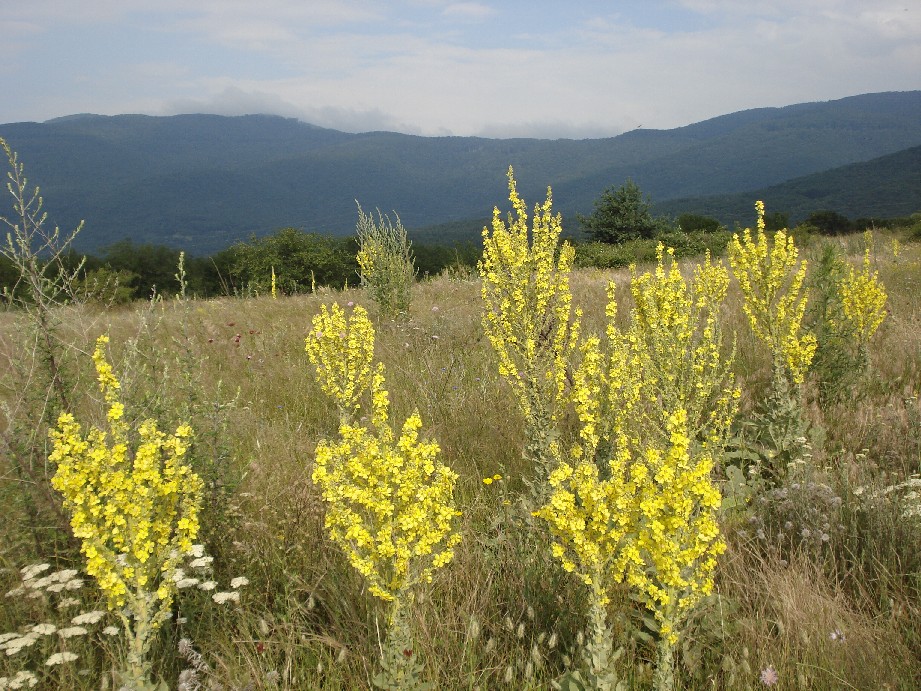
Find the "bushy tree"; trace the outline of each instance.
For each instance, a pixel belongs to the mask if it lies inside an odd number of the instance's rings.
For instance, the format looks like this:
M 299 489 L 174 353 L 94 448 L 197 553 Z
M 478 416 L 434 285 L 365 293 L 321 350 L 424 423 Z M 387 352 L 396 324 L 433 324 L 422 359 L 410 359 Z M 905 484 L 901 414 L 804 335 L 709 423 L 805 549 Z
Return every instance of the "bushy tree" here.
M 717 219 L 705 215 L 690 213 L 684 213 L 679 216 L 677 220 L 677 224 L 683 232 L 687 233 L 696 231 L 715 232 L 719 230 L 723 227 Z
M 779 211 L 775 211 L 771 212 L 766 212 L 764 216 L 765 231 L 775 233 L 781 230 L 786 230 L 790 227 L 789 222 L 789 218 L 787 214 Z
M 334 238 L 290 228 L 284 228 L 273 235 L 239 243 L 230 248 L 232 281 L 238 288 L 250 288 L 265 293 L 270 292 L 271 278 L 274 269 L 279 289 L 285 293 L 307 292 L 315 285 L 335 285 L 339 287 L 356 275 L 357 265 L 354 257 L 356 249 L 354 240 Z
M 822 235 L 839 235 L 851 232 L 856 229 L 847 217 L 832 210 L 820 210 L 812 213 L 808 216 L 805 222 L 810 225 L 815 227 Z
M 620 188 L 608 187 L 594 204 L 594 211 L 590 216 L 576 215 L 586 233 L 595 241 L 610 243 L 618 243 L 639 238 L 649 239 L 655 237 L 664 223 L 651 215 L 650 203 L 633 180 L 629 179 Z

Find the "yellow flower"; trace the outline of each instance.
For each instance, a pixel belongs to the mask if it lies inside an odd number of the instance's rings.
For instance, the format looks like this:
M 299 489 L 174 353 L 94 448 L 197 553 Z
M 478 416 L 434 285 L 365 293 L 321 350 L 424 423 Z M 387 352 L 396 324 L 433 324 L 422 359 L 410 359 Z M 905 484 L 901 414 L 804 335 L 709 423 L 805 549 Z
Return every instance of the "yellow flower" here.
M 792 236 L 788 236 L 785 230 L 777 231 L 770 242 L 764 230 L 764 204 L 757 201 L 758 229 L 756 236 L 746 227 L 741 238 L 736 233 L 728 247 L 730 263 L 744 296 L 743 308 L 753 331 L 771 350 L 776 365 L 784 367 L 795 384 L 801 384 L 812 361 L 817 345 L 814 335 L 802 332 L 802 324 L 807 301 L 807 292 L 804 285 L 807 267 L 806 260 L 800 261 Z
M 885 308 L 887 297 L 885 289 L 878 277 L 878 272 L 871 270 L 872 233 L 868 230 L 865 234 L 865 249 L 862 266 L 859 271 L 849 264 L 846 275 L 837 286 L 841 303 L 842 321 L 831 325 L 840 334 L 851 338 L 856 342 L 858 349 L 865 349 L 867 344 L 886 316 Z
M 374 330 L 366 310 L 357 305 L 348 317 L 337 302 L 329 308 L 323 304 L 320 313 L 313 318 L 313 328 L 307 338 L 305 347 L 311 362 L 316 370 L 316 377 L 323 391 L 337 402 L 341 420 L 348 421 L 359 407 L 361 394 L 369 390 L 374 373 L 372 366 L 374 350 Z
M 572 308 L 569 278 L 575 250 L 568 242 L 559 243 L 562 226 L 561 215 L 552 213 L 552 195 L 549 187 L 545 203 L 535 206 L 532 226 L 529 232 L 526 204 L 518 195 L 512 167 L 508 169 L 509 197 L 513 210 L 503 222 L 498 207 L 494 209 L 491 228 L 483 228 L 484 252 L 478 266 L 482 278 L 483 328 L 497 356 L 499 373 L 510 385 L 525 419 L 528 444 L 526 455 L 538 464 L 548 467 L 548 445 L 563 404 L 568 364 L 577 347 L 581 312 Z
M 606 603 L 615 584 L 626 580 L 661 624 L 669 641 L 675 642 L 679 625 L 702 596 L 710 591 L 716 555 L 723 550 L 716 519 L 721 497 L 710 476 L 715 460 L 713 454 L 724 445 L 740 393 L 732 383 L 731 362 L 722 357 L 718 313 L 729 280 L 725 268 L 706 259 L 689 283 L 681 274 L 669 251 L 660 245 L 656 270 L 638 276 L 634 269 L 631 290 L 636 305 L 627 331 L 617 328 L 613 285 L 609 287 L 607 350 L 594 335 L 582 343 L 582 360 L 573 374 L 571 395 L 579 423 L 579 440 L 570 451 L 571 462 L 562 461 L 550 477 L 551 497 L 535 514 L 548 523 L 553 540 L 552 553 L 566 571 L 573 572 L 592 589 L 594 606 Z
M 127 606 L 135 618 L 144 620 L 144 626 L 157 627 L 169 614 L 175 587 L 169 576 L 182 557 L 189 553 L 199 528 L 198 517 L 203 482 L 184 461 L 193 431 L 188 425 L 181 425 L 171 437 L 159 431 L 153 419 L 142 422 L 136 431 L 138 442 L 131 453 L 128 426 L 123 422 L 124 408 L 118 397 L 120 385 L 104 355 L 108 336 L 99 336 L 93 356 L 100 388 L 108 405 L 108 431 L 92 427 L 84 437 L 81 426 L 67 413 L 60 415 L 57 426 L 49 432 L 53 448 L 48 460 L 57 467 L 51 485 L 63 495 L 65 508 L 70 514 L 74 536 L 80 540 L 88 574 L 95 578 L 112 611 Z M 145 600 L 149 587 L 154 587 L 161 604 L 151 611 Z
M 438 460 L 439 445 L 419 440 L 421 418 L 414 412 L 406 421 L 396 439 L 389 420 L 389 396 L 384 386 L 383 364 L 372 370 L 374 331 L 365 313 L 358 307 L 347 325 L 338 321 L 342 313 L 337 304 L 314 320 L 313 342 L 308 338 L 308 348 L 324 390 L 340 400 L 341 409 L 358 412 L 363 394 L 369 394 L 371 406 L 371 428 L 351 424 L 346 416 L 340 425 L 338 441 L 318 443 L 312 479 L 320 488 L 327 506 L 325 525 L 332 540 L 343 550 L 351 565 L 367 580 L 371 594 L 384 600 L 396 601 L 402 592 L 418 583 L 430 581 L 435 570 L 449 563 L 461 535 L 454 530 L 453 521 L 460 514 L 453 505 L 453 491 L 458 476 Z M 351 344 L 349 348 L 355 355 L 345 367 L 334 361 L 341 349 L 326 346 L 324 329 L 345 326 L 344 335 L 336 337 Z

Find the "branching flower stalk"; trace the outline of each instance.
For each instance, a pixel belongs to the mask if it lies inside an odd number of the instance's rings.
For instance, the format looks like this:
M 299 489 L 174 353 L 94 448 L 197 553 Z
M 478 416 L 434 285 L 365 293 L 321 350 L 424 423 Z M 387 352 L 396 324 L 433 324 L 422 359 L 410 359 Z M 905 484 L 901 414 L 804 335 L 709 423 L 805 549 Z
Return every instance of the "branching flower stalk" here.
M 483 228 L 484 253 L 478 267 L 482 278 L 482 295 L 485 308 L 482 320 L 485 332 L 497 355 L 500 375 L 509 383 L 525 419 L 526 443 L 524 454 L 529 465 L 542 471 L 542 475 L 532 486 L 538 506 L 544 499 L 544 480 L 553 468 L 558 451 L 555 447 L 558 436 L 557 426 L 564 406 L 569 363 L 577 349 L 581 311 L 572 309 L 569 278 L 575 251 L 569 243 L 558 244 L 562 228 L 561 215 L 552 213 L 552 195 L 549 187 L 545 203 L 535 206 L 532 228 L 529 233 L 526 205 L 517 192 L 512 167 L 508 169 L 509 197 L 513 210 L 503 222 L 498 208 L 494 209 L 491 229 Z
M 336 403 L 341 424 L 350 423 L 361 409 L 361 397 L 372 389 L 372 379 L 376 374 L 382 377 L 380 367 L 375 371 L 373 364 L 375 330 L 364 307 L 356 306 L 348 317 L 337 302 L 330 307 L 321 305 L 321 312 L 313 318 L 312 327 L 305 346 L 309 358 L 316 371 L 315 375 L 324 393 L 331 397 Z
M 836 333 L 855 346 L 858 365 L 865 370 L 869 360 L 867 345 L 885 318 L 887 294 L 877 271 L 871 271 L 872 231 L 868 231 L 864 234 L 865 248 L 861 269 L 857 270 L 852 265 L 848 265 L 846 274 L 837 286 L 841 309 L 840 319 L 831 325 Z
M 728 247 L 730 264 L 744 296 L 743 309 L 756 336 L 770 348 L 776 377 L 782 375 L 796 387 L 802 384 L 816 349 L 816 339 L 811 333 L 804 333 L 802 324 L 808 296 L 804 284 L 808 262 L 798 259 L 798 251 L 791 236 L 784 230 L 778 230 L 770 240 L 765 231 L 764 204 L 759 200 L 756 204 L 757 220 L 757 232 L 753 238 L 751 229 L 745 228 L 741 238 L 736 233 Z
M 431 582 L 434 572 L 451 561 L 460 536 L 453 524 L 459 514 L 452 498 L 457 475 L 437 458 L 440 452 L 437 442 L 420 440 L 421 419 L 416 411 L 405 421 L 398 437 L 393 431 L 389 417 L 389 395 L 385 387 L 383 364 L 373 367 L 373 329 L 365 311 L 357 307 L 348 320 L 336 304 L 315 317 L 307 346 L 323 389 L 337 401 L 342 415 L 338 441 L 318 443 L 312 480 L 320 487 L 327 506 L 325 525 L 332 540 L 342 549 L 351 565 L 365 578 L 370 593 L 389 605 L 387 637 L 382 648 L 381 669 L 374 683 L 384 689 L 426 689 L 421 679 L 422 667 L 414 651 L 409 617 L 417 585 Z M 361 406 L 361 396 L 370 393 L 370 427 L 352 423 Z M 340 367 L 342 355 L 349 357 L 345 367 Z
M 661 246 L 656 271 L 633 277 L 631 288 L 636 305 L 628 331 L 615 327 L 616 304 L 609 286 L 607 352 L 603 352 L 598 337 L 590 337 L 582 344 L 582 360 L 573 377 L 572 397 L 580 425 L 580 438 L 550 477 L 551 499 L 535 513 L 548 522 L 553 539 L 552 552 L 566 570 L 575 573 L 591 590 L 592 635 L 588 644 L 589 676 L 597 688 L 614 688 L 616 677 L 604 609 L 616 584 L 626 581 L 659 622 L 660 642 L 656 689 L 673 689 L 673 650 L 689 613 L 712 590 L 716 557 L 725 549 L 715 520 L 721 497 L 710 476 L 729 431 L 740 393 L 732 384 L 731 359 L 724 358 L 717 316 L 729 279 L 724 267 L 706 262 L 698 268 L 690 287 Z
M 136 430 L 139 441 L 132 451 L 133 434 L 124 420 L 125 410 L 119 399 L 120 385 L 104 355 L 108 336 L 99 336 L 93 356 L 100 389 L 106 402 L 108 430 L 92 427 L 85 436 L 72 414 L 62 413 L 50 435 L 53 446 L 49 459 L 57 468 L 51 484 L 63 495 L 74 535 L 80 540 L 88 574 L 94 578 L 106 598 L 108 607 L 121 619 L 128 642 L 123 681 L 128 688 L 139 690 L 151 688 L 149 650 L 159 626 L 169 618 L 177 587 L 174 575 L 180 562 L 193 552 L 193 542 L 198 532 L 203 482 L 184 461 L 193 436 L 189 425 L 180 425 L 170 437 L 162 433 L 152 419 L 142 422 Z
M 17 356 L 10 357 L 11 370 L 18 374 L 18 382 L 5 382 L 16 394 L 15 400 L 3 405 L 3 427 L 0 431 L 0 439 L 22 489 L 31 529 L 39 552 L 47 550 L 49 542 L 44 526 L 52 525 L 55 531 L 66 532 L 67 520 L 50 486 L 44 461 L 46 432 L 60 413 L 70 410 L 70 387 L 66 379 L 64 362 L 67 347 L 59 336 L 58 307 L 74 299 L 76 279 L 83 267 L 83 260 L 70 267 L 66 261 L 75 238 L 82 229 L 82 222 L 69 234 L 63 235 L 57 227 L 49 231 L 39 187 L 30 188 L 23 165 L 4 139 L 0 137 L 0 143 L 8 162 L 7 189 L 13 200 L 13 217 L 0 216 L 8 231 L 0 245 L 0 256 L 7 260 L 15 270 L 17 278 L 13 286 L 3 286 L 4 298 L 26 316 L 30 344 Z
M 770 240 L 765 232 L 764 205 L 759 200 L 756 204 L 757 232 L 754 238 L 749 227 L 744 230 L 741 238 L 736 233 L 728 247 L 730 264 L 743 294 L 743 307 L 753 332 L 770 350 L 772 358 L 771 390 L 764 406 L 763 446 L 767 447 L 768 471 L 776 480 L 784 475 L 789 464 L 803 455 L 806 439 L 801 388 L 817 348 L 816 336 L 804 330 L 803 322 L 808 296 L 804 285 L 808 262 L 798 259 L 798 252 L 792 237 L 780 229 Z

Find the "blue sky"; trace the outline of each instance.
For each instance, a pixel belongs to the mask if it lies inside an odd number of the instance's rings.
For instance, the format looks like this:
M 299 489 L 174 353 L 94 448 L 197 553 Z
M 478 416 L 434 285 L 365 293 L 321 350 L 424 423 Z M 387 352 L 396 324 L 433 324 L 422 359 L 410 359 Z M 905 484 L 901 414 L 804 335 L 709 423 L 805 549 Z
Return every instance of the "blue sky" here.
M 397 0 L 3 0 L 0 9 L 0 122 L 39 121 L 79 112 L 169 114 L 199 112 L 224 114 L 273 113 L 347 131 L 391 130 L 426 135 L 536 136 L 549 138 L 610 136 L 636 127 L 669 128 L 744 109 L 832 99 L 869 92 L 921 89 L 921 4 L 914 0 L 783 0 L 776 2 L 713 0 L 673 0 L 665 2 Z

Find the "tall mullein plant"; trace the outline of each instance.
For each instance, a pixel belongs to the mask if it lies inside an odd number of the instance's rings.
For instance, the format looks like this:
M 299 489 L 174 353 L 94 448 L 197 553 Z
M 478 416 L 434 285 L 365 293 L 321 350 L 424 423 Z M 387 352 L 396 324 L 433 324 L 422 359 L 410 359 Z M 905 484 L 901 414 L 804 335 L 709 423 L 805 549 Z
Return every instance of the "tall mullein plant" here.
M 61 413 L 56 428 L 50 431 L 53 448 L 48 460 L 57 468 L 51 484 L 64 497 L 64 507 L 70 515 L 73 533 L 80 541 L 87 573 L 95 579 L 110 608 L 121 619 L 127 642 L 126 664 L 121 678 L 126 687 L 140 691 L 153 688 L 149 650 L 159 627 L 169 618 L 177 587 L 174 575 L 181 561 L 191 553 L 198 531 L 203 482 L 184 460 L 192 439 L 192 429 L 181 424 L 171 436 L 159 431 L 154 420 L 145 420 L 133 431 L 125 421 L 125 409 L 119 398 L 120 385 L 104 355 L 108 336 L 99 336 L 93 356 L 100 388 L 107 406 L 107 431 L 93 426 L 86 435 L 70 413 Z
M 867 230 L 864 234 L 865 248 L 860 269 L 855 268 L 849 264 L 845 274 L 837 285 L 837 296 L 840 303 L 840 315 L 831 325 L 836 334 L 854 346 L 857 366 L 862 371 L 866 370 L 869 363 L 868 343 L 885 318 L 887 295 L 877 271 L 872 270 L 871 257 L 873 240 L 872 231 Z
M 559 420 L 565 403 L 567 368 L 577 348 L 581 311 L 572 309 L 569 280 L 575 250 L 570 244 L 559 242 L 562 226 L 561 215 L 552 213 L 552 195 L 549 187 L 545 203 L 535 206 L 532 226 L 529 232 L 526 204 L 518 194 L 512 167 L 508 169 L 509 197 L 513 210 L 504 222 L 498 208 L 494 209 L 491 228 L 483 228 L 484 253 L 479 263 L 484 307 L 482 321 L 485 332 L 497 356 L 499 373 L 509 383 L 525 419 L 526 443 L 524 454 L 529 466 L 541 470 L 541 477 L 531 481 L 532 492 L 539 503 L 544 499 L 545 479 L 555 464 Z
M 759 200 L 756 204 L 757 230 L 755 234 L 747 227 L 740 236 L 735 234 L 728 247 L 730 264 L 743 296 L 743 308 L 753 332 L 770 350 L 772 362 L 771 388 L 762 417 L 765 423 L 759 433 L 761 445 L 767 447 L 766 470 L 776 482 L 785 475 L 790 464 L 801 457 L 805 450 L 806 427 L 803 413 L 802 386 L 816 351 L 817 343 L 815 336 L 806 330 L 803 323 L 808 297 L 805 285 L 807 262 L 799 259 L 793 237 L 784 230 L 778 230 L 771 239 L 765 231 L 764 206 Z
M 631 289 L 636 304 L 629 329 L 623 332 L 614 325 L 617 307 L 609 288 L 607 348 L 605 353 L 595 336 L 583 342 L 581 364 L 575 373 L 572 396 L 580 426 L 579 441 L 550 477 L 551 499 L 536 514 L 548 522 L 554 541 L 552 551 L 566 570 L 577 574 L 591 589 L 591 634 L 587 653 L 589 682 L 596 688 L 613 688 L 616 681 L 610 629 L 606 624 L 604 607 L 617 584 L 626 581 L 659 622 L 660 636 L 656 688 L 673 689 L 673 651 L 689 613 L 712 589 L 717 556 L 724 550 L 716 519 L 721 495 L 710 477 L 736 410 L 739 392 L 732 383 L 731 358 L 724 357 L 717 314 L 728 284 L 728 272 L 706 259 L 689 285 L 660 246 L 656 271 L 633 277 Z
M 389 419 L 389 395 L 385 387 L 383 364 L 373 365 L 373 328 L 364 309 L 357 307 L 348 317 L 337 304 L 316 316 L 306 345 L 324 390 L 338 401 L 342 416 L 337 440 L 318 443 L 312 480 L 319 486 L 327 506 L 325 525 L 332 540 L 342 549 L 351 565 L 365 578 L 370 593 L 388 605 L 387 635 L 382 648 L 381 671 L 373 681 L 383 689 L 423 689 L 422 667 L 413 644 L 410 616 L 417 586 L 431 581 L 436 570 L 451 562 L 460 536 L 453 524 L 458 515 L 452 495 L 458 475 L 440 461 L 438 443 L 420 439 L 421 420 L 417 412 L 409 416 L 397 437 Z M 370 426 L 354 424 L 353 419 L 365 400 L 370 401 Z M 351 353 L 346 367 L 339 368 L 343 355 Z

